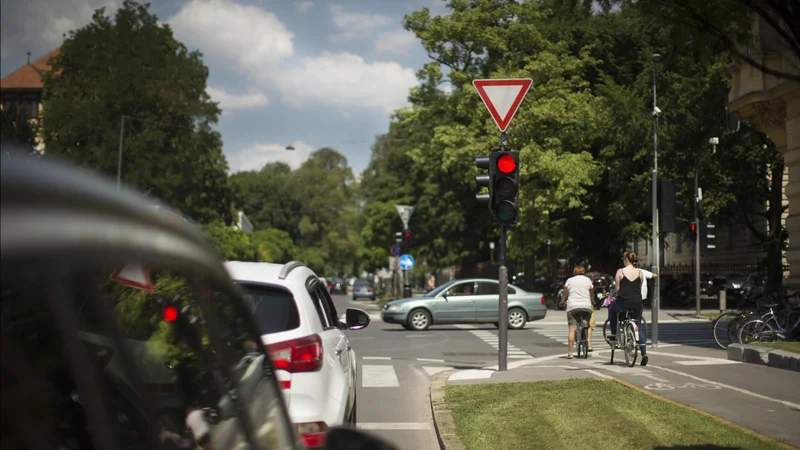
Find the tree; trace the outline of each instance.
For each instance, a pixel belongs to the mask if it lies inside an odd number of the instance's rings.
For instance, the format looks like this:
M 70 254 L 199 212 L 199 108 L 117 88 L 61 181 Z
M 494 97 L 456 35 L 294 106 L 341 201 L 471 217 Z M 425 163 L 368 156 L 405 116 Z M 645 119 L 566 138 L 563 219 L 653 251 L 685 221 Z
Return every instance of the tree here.
M 216 220 L 231 224 L 233 217 L 233 193 L 227 175 L 228 165 L 221 150 L 222 142 L 219 134 L 211 128 L 221 112 L 205 91 L 208 69 L 204 66 L 199 52 L 189 52 L 184 45 L 175 40 L 169 27 L 159 24 L 157 17 L 149 13 L 149 6 L 126 0 L 111 20 L 101 8 L 95 12 L 92 23 L 70 34 L 61 47 L 60 54 L 51 60 L 52 70 L 44 75 L 44 139 L 49 153 L 65 156 L 77 163 L 116 177 L 121 128 L 123 124 L 122 180 L 146 193 L 162 199 L 198 222 L 209 223 Z
M 295 181 L 292 170 L 288 165 L 282 162 L 275 162 L 267 164 L 258 171 L 249 171 L 237 172 L 231 176 L 231 181 L 237 193 L 237 204 L 248 213 L 256 229 L 263 229 L 272 228 L 287 231 L 293 240 L 299 239 L 298 227 L 301 204 L 295 190 Z
M 4 109 L 0 109 L 0 137 L 6 143 L 25 150 L 33 153 L 36 146 L 36 131 L 32 123 L 24 112 L 18 110 L 16 106 L 12 104 L 10 108 Z

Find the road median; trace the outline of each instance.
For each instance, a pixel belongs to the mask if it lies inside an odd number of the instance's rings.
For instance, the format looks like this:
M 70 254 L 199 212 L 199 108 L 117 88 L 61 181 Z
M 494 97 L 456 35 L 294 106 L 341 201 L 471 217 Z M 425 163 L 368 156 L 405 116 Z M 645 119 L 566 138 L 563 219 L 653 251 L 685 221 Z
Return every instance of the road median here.
M 577 379 L 515 383 L 456 385 L 444 385 L 449 374 L 443 374 L 431 384 L 431 402 L 436 430 L 443 449 L 487 450 L 501 448 L 509 450 L 544 448 L 595 448 L 600 449 L 635 448 L 649 449 L 681 446 L 697 448 L 781 449 L 792 447 L 712 415 L 641 390 L 626 383 L 615 380 Z
M 780 346 L 739 344 L 732 344 L 728 346 L 727 351 L 728 360 L 738 361 L 753 364 L 762 365 L 785 370 L 800 372 L 800 354 L 794 344 L 800 345 L 796 343 L 780 343 L 785 345 Z

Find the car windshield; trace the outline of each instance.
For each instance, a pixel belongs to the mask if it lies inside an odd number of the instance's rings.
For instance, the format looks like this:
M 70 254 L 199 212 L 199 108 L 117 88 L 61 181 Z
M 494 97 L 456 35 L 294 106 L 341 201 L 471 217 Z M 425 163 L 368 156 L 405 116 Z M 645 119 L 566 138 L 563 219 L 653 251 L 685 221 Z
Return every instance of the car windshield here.
M 261 332 L 267 334 L 288 331 L 298 328 L 300 324 L 299 313 L 293 295 L 289 292 L 280 288 L 244 283 L 239 283 L 243 288 L 245 298 L 252 302 L 257 322 Z

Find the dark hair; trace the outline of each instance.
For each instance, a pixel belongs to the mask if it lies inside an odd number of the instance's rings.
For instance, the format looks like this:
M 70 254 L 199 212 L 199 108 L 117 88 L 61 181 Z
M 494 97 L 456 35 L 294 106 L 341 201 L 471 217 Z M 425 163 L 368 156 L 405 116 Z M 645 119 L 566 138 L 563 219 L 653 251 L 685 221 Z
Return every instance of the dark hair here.
M 635 265 L 638 263 L 638 258 L 635 252 L 630 251 L 630 252 L 626 251 L 623 256 L 624 258 L 632 264 Z

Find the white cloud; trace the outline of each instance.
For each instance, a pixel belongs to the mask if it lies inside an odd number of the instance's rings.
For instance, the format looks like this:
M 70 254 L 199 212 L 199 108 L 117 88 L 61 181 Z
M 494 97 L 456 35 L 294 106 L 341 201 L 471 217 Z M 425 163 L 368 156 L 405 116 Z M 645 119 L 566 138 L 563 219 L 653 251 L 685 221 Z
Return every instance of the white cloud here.
M 314 149 L 311 145 L 301 141 L 298 141 L 291 144 L 296 150 L 286 150 L 287 144 L 257 144 L 252 147 L 243 150 L 229 157 L 228 158 L 232 172 L 255 170 L 259 170 L 267 163 L 279 161 L 289 164 L 293 169 L 297 169 L 302 163 L 306 161 Z
M 169 22 L 178 39 L 193 47 L 197 47 L 206 55 L 223 63 L 232 63 L 252 74 L 263 74 L 274 66 L 293 54 L 293 36 L 275 14 L 256 6 L 239 4 L 231 0 L 194 0 L 186 3 L 183 7 Z
M 360 56 L 349 53 L 332 53 L 326 52 L 316 58 L 304 58 L 301 65 L 284 69 L 280 77 L 275 77 L 274 82 L 280 91 L 282 100 L 288 105 L 300 108 L 319 105 L 336 106 L 386 112 L 390 112 L 406 104 L 409 89 L 418 83 L 413 69 L 403 67 L 395 62 L 380 62 L 368 63 Z
M 382 53 L 404 54 L 408 52 L 416 41 L 416 35 L 411 32 L 403 30 L 403 31 L 381 33 L 377 38 L 375 42 L 375 50 Z
M 311 1 L 298 1 L 296 2 L 295 3 L 295 9 L 296 11 L 301 13 L 305 13 L 313 6 L 313 2 Z
M 374 29 L 386 26 L 392 23 L 393 19 L 385 15 L 345 12 L 343 6 L 335 4 L 330 6 L 333 22 L 341 32 L 330 37 L 334 42 L 345 42 L 367 37 Z
M 263 93 L 253 90 L 250 91 L 246 94 L 239 95 L 228 93 L 223 90 L 214 88 L 209 86 L 207 92 L 215 102 L 219 102 L 219 107 L 224 111 L 239 109 L 253 109 L 259 107 L 266 106 L 269 102 L 268 98 Z

